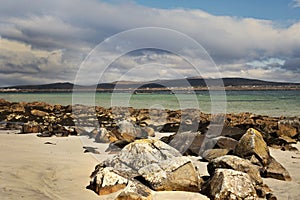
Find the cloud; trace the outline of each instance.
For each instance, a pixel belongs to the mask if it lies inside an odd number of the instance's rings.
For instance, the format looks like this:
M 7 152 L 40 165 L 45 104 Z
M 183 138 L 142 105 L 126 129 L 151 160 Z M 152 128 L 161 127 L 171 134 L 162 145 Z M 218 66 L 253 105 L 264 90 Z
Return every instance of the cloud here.
M 53 1 L 42 0 L 37 2 L 33 0 L 16 0 L 12 1 L 2 1 L 0 9 L 0 29 L 1 41 L 17 43 L 17 46 L 0 51 L 0 73 L 2 77 L 8 77 L 12 78 L 13 74 L 24 75 L 14 77 L 15 83 L 39 83 L 43 81 L 73 81 L 77 70 L 85 56 L 100 42 L 112 35 L 128 29 L 149 26 L 169 28 L 179 31 L 193 38 L 202 45 L 220 68 L 223 76 L 238 76 L 269 79 L 276 77 L 288 81 L 292 80 L 299 82 L 299 74 L 297 60 L 300 54 L 300 22 L 296 22 L 287 27 L 281 28 L 277 26 L 275 22 L 268 20 L 222 16 L 216 16 L 201 10 L 172 9 L 168 10 L 144 7 L 133 3 L 110 4 L 95 0 L 82 1 L 78 0 Z M 166 66 L 184 76 L 194 75 L 186 62 L 182 61 L 178 56 L 157 52 L 145 53 L 138 55 L 131 54 L 123 57 L 111 65 L 107 73 L 106 81 L 114 81 L 134 66 L 145 65 L 143 72 L 151 73 L 151 67 L 147 64 L 155 62 L 162 63 Z M 286 61 L 277 65 L 261 62 L 262 66 L 254 66 L 253 63 L 271 59 L 271 58 Z M 170 42 L 162 38 L 159 42 L 167 46 L 176 45 L 185 45 L 175 38 Z M 214 73 L 208 69 L 203 70 L 203 76 L 212 77 Z M 131 80 L 145 78 L 142 72 L 140 75 L 129 76 Z M 191 59 L 197 60 L 192 51 L 186 51 L 186 55 Z M 7 85 L 12 81 L 2 78 L 0 84 Z M 161 76 L 170 77 L 161 70 Z M 295 6 L 299 5 L 295 0 Z
M 296 8 L 299 7 L 300 7 L 300 0 L 293 0 L 292 7 Z
M 77 68 L 73 69 L 69 66 L 68 69 L 68 73 L 66 73 L 65 63 L 63 60 L 63 52 L 60 50 L 53 51 L 49 51 L 34 49 L 29 45 L 22 43 L 1 38 L 0 41 L 0 76 L 1 74 L 0 85 L 4 86 L 20 84 L 30 84 L 35 83 L 39 84 L 63 81 L 72 81 L 76 72 Z

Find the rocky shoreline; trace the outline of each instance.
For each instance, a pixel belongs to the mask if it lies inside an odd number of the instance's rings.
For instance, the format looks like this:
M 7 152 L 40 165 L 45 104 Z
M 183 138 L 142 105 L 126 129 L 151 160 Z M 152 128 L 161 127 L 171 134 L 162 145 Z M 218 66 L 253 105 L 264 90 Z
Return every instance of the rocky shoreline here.
M 300 140 L 300 123 L 298 117 L 273 117 L 257 115 L 249 113 L 218 115 L 205 114 L 197 110 L 189 109 L 175 111 L 171 110 L 120 108 L 105 109 L 100 107 L 92 107 L 80 105 L 71 106 L 53 105 L 41 102 L 25 103 L 14 103 L 0 99 L 0 128 L 5 129 L 20 129 L 22 133 L 39 133 L 38 136 L 45 137 L 53 136 L 86 135 L 100 143 L 110 143 L 108 151 L 115 153 L 115 157 L 97 165 L 91 176 L 91 181 L 88 187 L 100 195 L 104 195 L 118 191 L 120 192 L 116 199 L 152 199 L 152 191 L 187 191 L 201 193 L 212 199 L 276 199 L 270 189 L 262 182 L 262 176 L 287 181 L 291 180 L 289 173 L 284 167 L 271 156 L 269 150 L 270 146 L 284 150 L 297 151 L 292 145 Z M 202 176 L 197 167 L 197 162 L 208 162 L 207 168 L 210 176 Z M 156 132 L 174 132 L 173 135 L 163 137 L 159 140 L 154 138 Z M 94 127 L 94 131 L 88 131 L 81 127 Z

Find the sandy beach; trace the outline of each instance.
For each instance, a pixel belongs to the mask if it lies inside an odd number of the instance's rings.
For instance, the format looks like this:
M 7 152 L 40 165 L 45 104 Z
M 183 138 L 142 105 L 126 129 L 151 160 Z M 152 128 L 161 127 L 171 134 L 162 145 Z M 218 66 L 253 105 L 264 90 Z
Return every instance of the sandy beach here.
M 64 137 L 39 138 L 34 134 L 19 135 L 2 132 L 0 136 L 0 195 L 1 199 L 93 199 L 112 199 L 117 194 L 99 197 L 94 192 L 85 188 L 89 183 L 89 176 L 95 166 L 99 161 L 90 153 L 84 153 L 83 144 L 83 140 L 76 136 Z M 271 154 L 280 162 L 285 166 L 292 176 L 293 181 L 289 182 L 280 181 L 273 179 L 264 179 L 264 182 L 274 190 L 274 194 L 280 199 L 296 199 L 300 194 L 300 175 L 299 171 L 300 161 L 300 152 L 289 152 L 271 149 Z M 200 194 L 184 192 L 162 192 L 153 194 L 154 199 L 209 199 Z M 99 147 L 98 159 L 106 159 L 109 155 L 104 152 L 105 146 Z M 299 142 L 296 146 L 300 149 Z
M 25 135 L 5 134 L 0 134 L 0 154 L 1 158 L 0 165 L 0 193 L 1 199 L 100 199 L 91 191 L 84 188 L 88 185 L 89 174 L 93 169 L 97 162 L 91 155 L 83 153 L 82 146 L 79 139 L 75 137 L 61 138 L 39 138 L 34 134 Z M 50 141 L 53 144 L 43 144 Z

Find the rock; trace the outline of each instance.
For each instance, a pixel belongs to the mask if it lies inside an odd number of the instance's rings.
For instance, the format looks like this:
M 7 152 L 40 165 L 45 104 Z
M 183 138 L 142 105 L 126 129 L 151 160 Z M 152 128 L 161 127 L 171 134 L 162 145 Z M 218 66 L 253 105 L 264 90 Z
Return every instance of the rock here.
M 22 130 L 23 126 L 21 124 L 17 123 L 5 123 L 7 124 L 3 124 L 5 125 L 5 129 L 8 130 Z
M 207 161 L 210 161 L 216 158 L 227 155 L 229 151 L 228 149 L 210 149 L 206 150 L 202 155 L 202 158 Z
M 290 144 L 287 144 L 283 146 L 280 148 L 282 151 L 300 151 L 298 149 Z
M 269 145 L 274 148 L 281 149 L 281 148 L 286 146 L 288 150 L 291 143 L 292 144 L 296 144 L 298 140 L 294 139 L 291 138 L 287 136 L 282 135 L 284 136 L 281 136 L 277 138 L 273 138 L 269 140 L 271 144 Z
M 276 200 L 276 197 L 271 193 L 273 191 L 265 184 L 260 184 L 262 185 L 257 185 L 255 186 L 256 192 L 259 197 L 264 198 L 268 200 L 270 199 L 268 198 L 272 197 L 274 200 Z M 273 198 L 275 197 L 275 199 Z
M 236 199 L 253 200 L 258 199 L 255 188 L 254 189 L 254 184 L 249 175 L 243 172 L 237 171 L 230 169 L 217 169 L 214 174 L 214 175 L 209 182 L 204 191 L 208 197 L 215 200 Z
M 49 137 L 53 136 L 53 133 L 52 133 L 48 131 L 43 131 L 43 132 L 36 135 L 39 137 Z
M 129 142 L 125 140 L 117 140 L 117 141 L 110 143 L 108 148 L 104 151 L 107 152 L 112 152 L 110 153 L 121 151 L 125 146 L 129 144 Z
M 18 103 L 14 104 L 12 104 L 11 107 L 11 111 L 14 113 L 18 112 L 21 113 L 25 113 L 25 107 L 22 105 Z
M 295 144 L 298 142 L 296 140 L 289 137 L 290 136 L 283 136 L 285 135 L 281 136 L 277 139 L 282 140 L 282 142 L 280 143 L 285 144 Z
M 129 180 L 115 173 L 113 168 L 97 165 L 96 167 L 97 173 L 91 175 L 92 180 L 87 188 L 92 190 L 95 192 L 99 195 L 103 195 L 110 194 L 125 188 Z
M 266 166 L 270 157 L 269 149 L 260 132 L 252 128 L 251 128 L 247 130 L 247 131 L 242 137 L 239 141 L 237 145 L 235 150 L 235 154 L 243 158 L 245 158 L 250 159 L 253 155 L 260 161 L 263 166 Z
M 139 169 L 138 173 L 142 176 L 153 189 L 157 191 L 185 191 L 200 192 L 200 179 L 196 171 L 194 166 L 189 158 L 185 157 L 175 157 L 175 158 L 151 164 Z
M 183 132 L 174 134 L 168 137 L 163 137 L 161 140 L 168 144 L 179 151 L 181 153 L 184 155 L 190 155 L 197 156 L 201 155 L 201 152 L 200 151 L 205 140 L 205 135 L 203 135 L 197 132 L 193 132 L 189 131 L 187 132 Z
M 36 123 L 32 122 L 27 123 L 23 124 L 21 133 L 38 133 L 42 131 L 42 129 L 40 125 Z
M 89 132 L 89 138 L 94 138 L 95 139 L 98 134 L 100 129 L 96 128 L 93 129 L 93 130 Z
M 78 126 L 74 127 L 75 130 L 73 131 L 77 134 L 75 135 L 88 135 L 89 137 L 90 133 L 89 132 L 84 129 L 84 128 L 80 126 Z
M 102 128 L 100 128 L 97 135 L 95 137 L 95 142 L 100 143 L 108 143 L 110 142 L 109 138 L 109 134 L 107 130 L 108 129 Z
M 266 197 L 267 200 L 277 200 L 277 197 L 273 194 L 269 193 L 271 194 L 267 194 Z
M 213 175 L 215 172 L 215 170 L 220 168 L 231 169 L 238 171 L 240 171 L 248 174 L 252 180 L 254 182 L 258 185 L 262 184 L 263 182 L 262 177 L 261 179 L 260 172 L 258 166 L 253 165 L 249 160 L 247 160 L 240 158 L 236 156 L 230 155 L 226 155 L 221 157 L 220 157 L 213 160 L 209 162 L 209 164 L 207 166 L 208 171 L 210 175 Z
M 99 152 L 98 148 L 85 146 L 83 148 L 85 149 L 84 153 L 89 153 L 100 154 L 100 150 Z
M 300 124 L 299 121 L 297 122 L 293 120 L 281 120 L 279 121 L 278 122 L 278 128 L 277 135 L 280 136 L 287 136 L 291 138 L 295 137 L 298 133 L 296 128 L 292 125 L 296 124 L 298 125 Z
M 222 136 L 228 137 L 233 139 L 238 140 L 244 135 L 245 131 L 245 130 L 238 127 L 224 126 L 222 130 L 221 135 Z
M 160 128 L 161 126 L 160 127 L 157 123 L 154 125 L 156 128 L 156 130 L 161 129 L 160 132 L 177 132 L 179 130 L 180 124 L 181 123 L 166 123 L 162 125 L 164 127 Z
M 118 130 L 117 128 L 118 133 L 117 138 L 123 140 L 125 140 L 129 142 L 133 142 L 137 137 L 139 133 L 132 123 L 126 120 L 124 120 L 118 123 Z
M 31 109 L 31 114 L 38 117 L 44 117 L 50 114 L 46 113 L 48 112 L 41 111 L 36 109 L 32 110 Z
M 43 102 L 30 102 L 32 103 L 28 103 L 27 102 L 26 107 L 39 110 L 42 111 L 53 111 L 53 106 L 47 103 Z
M 0 98 L 0 106 L 10 106 L 11 103 L 10 102 L 5 100 L 6 99 Z
M 157 163 L 166 160 L 172 159 L 176 157 L 181 157 L 181 154 L 177 150 L 162 142 L 158 140 L 154 139 L 141 139 L 133 142 L 124 147 L 120 152 L 120 153 L 105 163 L 108 166 L 112 167 L 120 172 L 128 173 L 130 174 L 126 174 L 131 178 L 136 177 L 134 176 L 139 176 L 138 170 L 150 164 Z
M 98 165 L 92 175 L 93 178 L 100 173 L 100 177 L 102 177 L 103 167 L 109 168 L 119 175 L 129 180 L 136 179 L 146 183 L 156 190 L 175 190 L 194 191 L 198 192 L 200 189 L 200 184 L 202 182 L 194 166 L 189 158 L 183 156 L 175 149 L 157 139 L 141 139 L 133 142 L 124 147 L 116 156 Z
M 70 131 L 63 126 L 58 124 L 59 125 L 54 125 L 52 126 L 52 130 L 53 134 L 57 135 L 55 136 L 65 137 L 70 135 Z
M 264 177 L 268 178 L 272 178 L 280 180 L 289 181 L 293 180 L 291 178 L 291 177 L 286 169 L 278 162 L 272 157 L 271 157 L 270 161 L 265 170 L 263 174 Z
M 151 137 L 155 137 L 155 132 L 153 128 L 147 126 L 147 127 L 142 128 L 142 131 L 146 133 L 147 136 Z
M 230 151 L 230 150 L 234 150 L 236 147 L 238 143 L 238 141 L 234 139 L 229 137 L 219 136 L 219 137 L 212 139 L 215 140 L 215 148 L 217 148 L 226 149 Z
M 136 181 L 134 183 L 133 181 L 129 181 L 129 182 L 125 189 L 117 196 L 115 200 L 152 200 L 152 191 L 147 187 Z

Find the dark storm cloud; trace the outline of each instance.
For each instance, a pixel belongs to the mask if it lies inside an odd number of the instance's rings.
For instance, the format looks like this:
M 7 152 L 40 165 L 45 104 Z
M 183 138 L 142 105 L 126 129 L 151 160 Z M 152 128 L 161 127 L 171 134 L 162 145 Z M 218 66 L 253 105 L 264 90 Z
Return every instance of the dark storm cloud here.
M 291 58 L 293 59 L 288 59 L 282 67 L 283 69 L 295 72 L 296 73 L 300 73 L 300 58 Z

